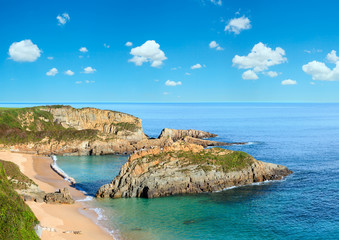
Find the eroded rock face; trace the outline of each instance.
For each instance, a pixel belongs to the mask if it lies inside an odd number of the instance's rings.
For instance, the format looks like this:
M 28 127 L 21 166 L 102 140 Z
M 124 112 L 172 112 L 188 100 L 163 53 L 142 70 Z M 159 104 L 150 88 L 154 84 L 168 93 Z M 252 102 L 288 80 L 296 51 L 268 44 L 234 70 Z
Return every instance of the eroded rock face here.
M 51 107 L 44 107 L 40 109 L 50 112 L 53 116 L 55 122 L 61 124 L 65 128 L 74 128 L 78 130 L 90 129 L 97 130 L 108 136 L 113 136 L 119 139 L 124 139 L 130 141 L 138 141 L 146 139 L 142 129 L 142 121 L 138 118 L 128 114 L 109 110 L 102 110 L 94 108 L 84 108 L 78 109 L 68 106 L 64 106 L 59 108 Z
M 194 138 L 202 139 L 205 138 L 212 138 L 217 136 L 218 135 L 207 132 L 198 130 L 188 129 L 190 130 L 178 130 L 174 129 L 164 128 L 161 133 L 159 137 L 160 139 L 163 138 L 170 138 L 174 141 L 176 141 L 180 139 L 182 139 L 187 136 Z
M 261 182 L 267 180 L 278 180 L 292 173 L 288 168 L 280 165 L 262 162 L 255 159 L 246 153 L 227 150 L 218 148 L 208 149 L 203 149 L 199 146 L 181 141 L 173 144 L 173 146 L 162 149 L 155 149 L 137 153 L 132 155 L 127 163 L 123 165 L 119 174 L 112 182 L 101 187 L 95 196 L 102 198 L 109 197 L 113 198 L 128 197 L 133 197 L 152 198 L 180 194 L 195 193 L 219 191 L 229 187 L 250 184 L 254 182 Z
M 44 201 L 48 204 L 73 204 L 74 202 L 73 198 L 72 198 L 68 189 L 69 188 L 66 188 L 62 189 L 58 189 L 60 190 L 54 193 L 47 193 L 44 198 Z

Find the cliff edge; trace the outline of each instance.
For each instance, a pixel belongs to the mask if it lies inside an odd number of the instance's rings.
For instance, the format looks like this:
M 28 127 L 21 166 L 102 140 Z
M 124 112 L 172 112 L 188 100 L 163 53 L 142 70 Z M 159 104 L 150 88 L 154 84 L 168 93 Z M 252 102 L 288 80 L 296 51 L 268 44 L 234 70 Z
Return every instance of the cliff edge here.
M 261 182 L 267 180 L 279 180 L 293 172 L 287 168 L 280 165 L 258 161 L 248 154 L 240 151 L 234 151 L 218 148 L 205 149 L 201 146 L 182 141 L 178 141 L 171 145 L 162 149 L 158 148 L 151 149 L 144 151 L 139 151 L 131 155 L 127 163 L 123 165 L 118 176 L 109 184 L 103 185 L 98 191 L 96 196 L 100 198 L 112 197 L 111 198 L 131 197 L 152 198 L 180 194 L 208 192 L 219 191 L 229 187 L 250 184 L 254 182 Z

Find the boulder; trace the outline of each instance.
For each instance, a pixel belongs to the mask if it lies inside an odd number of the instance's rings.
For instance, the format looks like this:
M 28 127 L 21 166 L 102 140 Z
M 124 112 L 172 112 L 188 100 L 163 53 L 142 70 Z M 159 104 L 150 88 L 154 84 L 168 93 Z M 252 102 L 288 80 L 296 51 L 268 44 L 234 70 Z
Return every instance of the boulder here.
M 71 196 L 68 188 L 63 188 L 65 189 L 59 189 L 57 192 L 53 193 L 47 193 L 44 198 L 44 201 L 48 204 L 73 204 L 74 202 L 73 198 Z

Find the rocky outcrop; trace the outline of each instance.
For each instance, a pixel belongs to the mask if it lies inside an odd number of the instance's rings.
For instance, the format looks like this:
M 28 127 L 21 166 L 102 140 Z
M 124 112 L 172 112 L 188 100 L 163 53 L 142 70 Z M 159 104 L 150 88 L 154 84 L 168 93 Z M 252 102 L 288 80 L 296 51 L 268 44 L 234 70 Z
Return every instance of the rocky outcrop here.
M 66 188 L 62 189 L 58 189 L 60 190 L 54 193 L 47 193 L 44 198 L 44 201 L 48 204 L 73 204 L 74 202 L 73 198 L 72 198 L 68 189 L 69 188 Z
M 190 130 L 178 130 L 174 129 L 164 128 L 158 138 L 170 138 L 174 141 L 176 141 L 182 139 L 187 136 L 189 137 L 201 139 L 205 138 L 209 138 L 218 137 L 216 136 L 218 135 L 207 132 L 198 130 L 188 129 Z
M 53 115 L 54 121 L 55 123 L 60 124 L 65 128 L 73 128 L 77 130 L 83 130 L 88 129 L 97 130 L 102 133 L 107 137 L 114 137 L 119 139 L 123 139 L 136 142 L 141 140 L 146 139 L 142 129 L 142 121 L 138 118 L 128 114 L 109 110 L 102 110 L 94 108 L 85 108 L 77 109 L 69 106 L 55 107 L 50 107 L 46 106 L 39 109 L 49 112 Z
M 170 146 L 162 149 L 156 148 L 151 150 L 141 151 L 131 155 L 128 162 L 122 166 L 119 174 L 112 182 L 101 187 L 95 196 L 102 198 L 109 197 L 113 198 L 132 197 L 152 198 L 180 194 L 208 192 L 219 191 L 229 187 L 250 184 L 254 182 L 261 182 L 267 180 L 278 180 L 292 173 L 288 168 L 280 165 L 262 162 L 243 152 L 239 152 L 218 148 L 204 149 L 200 146 L 193 144 L 189 144 L 183 141 L 179 141 Z
M 7 122 L 7 125 L 0 127 L 0 148 L 7 146 L 11 151 L 15 152 L 45 155 L 93 155 L 116 154 L 131 154 L 137 150 L 146 149 L 151 149 L 155 147 L 163 148 L 181 140 L 203 146 L 203 147 L 232 145 L 232 143 L 226 143 L 208 140 L 203 138 L 211 138 L 218 135 L 198 130 L 179 130 L 164 128 L 157 139 L 150 139 L 143 132 L 141 121 L 140 119 L 128 114 L 107 110 L 101 110 L 93 108 L 85 108 L 77 109 L 70 106 L 65 106 L 57 105 L 55 106 L 46 106 L 0 111 L 0 122 Z M 17 127 L 13 127 L 13 121 Z M 18 136 L 22 136 L 18 142 Z

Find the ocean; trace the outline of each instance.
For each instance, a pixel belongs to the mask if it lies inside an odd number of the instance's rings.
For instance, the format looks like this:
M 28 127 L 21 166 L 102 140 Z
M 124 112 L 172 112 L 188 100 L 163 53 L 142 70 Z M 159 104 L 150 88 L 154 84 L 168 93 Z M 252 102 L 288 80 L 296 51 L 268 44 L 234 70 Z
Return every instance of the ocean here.
M 150 240 L 161 239 L 169 240 L 180 239 L 339 239 L 339 104 L 293 103 L 161 103 L 90 103 L 86 104 L 69 104 L 75 107 L 96 107 L 102 109 L 109 109 L 129 113 L 142 119 L 144 131 L 149 137 L 157 137 L 163 128 L 188 129 L 197 129 L 219 134 L 215 140 L 230 142 L 246 142 L 250 144 L 226 147 L 228 149 L 245 151 L 259 160 L 283 165 L 295 172 L 281 181 L 274 181 L 233 188 L 220 192 L 168 197 L 153 199 L 98 199 L 91 198 L 100 186 L 111 181 L 118 173 L 121 167 L 127 160 L 128 156 L 58 156 L 57 164 L 70 176 L 76 179 L 77 187 L 86 191 L 89 197 L 85 204 L 96 210 L 99 215 L 98 222 L 119 239 L 146 239 Z M 5 106 L 29 106 L 29 104 L 1 104 Z

